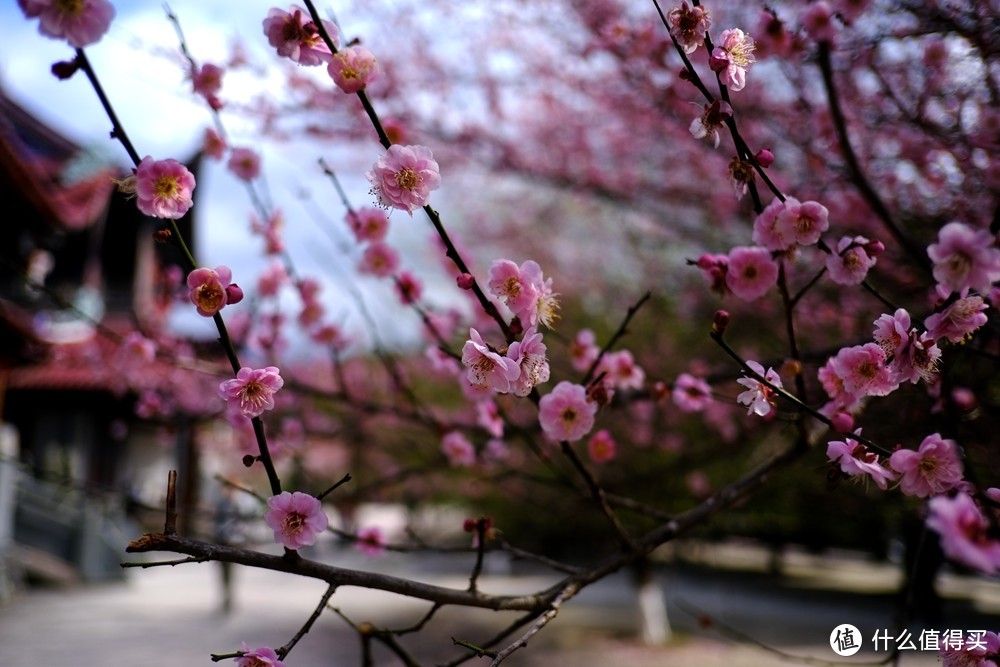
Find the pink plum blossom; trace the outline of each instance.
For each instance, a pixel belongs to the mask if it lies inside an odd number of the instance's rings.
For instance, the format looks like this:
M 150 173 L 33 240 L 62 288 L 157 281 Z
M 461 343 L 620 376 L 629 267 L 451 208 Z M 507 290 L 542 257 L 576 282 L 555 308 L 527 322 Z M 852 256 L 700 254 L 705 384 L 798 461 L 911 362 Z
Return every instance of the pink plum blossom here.
M 257 292 L 259 297 L 272 297 L 276 296 L 281 288 L 289 282 L 290 278 L 284 264 L 276 259 L 261 272 L 258 278 L 258 283 Z
M 506 442 L 499 438 L 492 438 L 485 443 L 483 456 L 484 461 L 488 463 L 500 463 L 510 459 L 510 449 Z
M 613 437 L 607 429 L 600 429 L 591 436 L 587 443 L 587 449 L 590 460 L 596 464 L 602 464 L 610 461 L 615 458 L 617 445 Z
M 711 386 L 704 380 L 687 373 L 681 373 L 675 380 L 671 393 L 672 400 L 682 411 L 690 413 L 699 412 L 705 409 L 713 400 Z
M 729 104 L 721 100 L 716 99 L 709 104 L 704 105 L 703 113 L 692 121 L 689 127 L 689 131 L 694 138 L 698 139 L 707 138 L 712 140 L 714 147 L 718 148 L 720 141 L 720 131 L 726 120 L 732 116 L 733 110 Z
M 982 293 L 987 293 L 994 282 L 1000 280 L 1000 249 L 995 247 L 993 235 L 988 230 L 976 229 L 959 222 L 947 223 L 939 232 L 937 242 L 928 246 L 928 254 L 933 263 L 933 275 L 938 284 L 938 292 L 943 298 L 954 292 L 964 297 L 970 289 Z
M 237 667 L 283 667 L 283 662 L 278 657 L 277 653 L 270 647 L 261 647 L 251 650 L 245 642 L 243 642 L 241 651 L 242 655 L 236 658 L 236 663 Z
M 569 352 L 573 368 L 580 372 L 586 372 L 597 359 L 600 353 L 600 349 L 596 344 L 596 338 L 594 332 L 589 329 L 582 329 L 577 334 L 569 346 Z
M 997 667 L 996 657 L 1000 654 L 1000 635 L 991 631 L 979 630 L 968 630 L 959 641 L 953 642 L 946 638 L 942 638 L 939 654 L 942 667 Z
M 758 36 L 756 43 L 758 53 L 762 53 L 761 57 L 774 56 L 782 58 L 788 58 L 792 51 L 795 43 L 794 35 L 772 9 L 766 8 L 760 12 L 760 17 L 755 32 Z
M 372 192 L 382 206 L 405 210 L 412 215 L 412 211 L 428 203 L 431 191 L 439 187 L 441 181 L 438 164 L 434 159 L 430 149 L 420 145 L 406 146 L 395 144 L 388 149 L 385 155 L 379 157 L 371 170 L 366 173 L 366 177 L 372 186 Z
M 385 550 L 385 539 L 380 529 L 376 527 L 368 527 L 358 531 L 356 537 L 355 545 L 357 549 L 367 556 L 372 557 L 382 554 Z
M 824 0 L 819 0 L 811 4 L 800 14 L 800 21 L 807 34 L 814 40 L 818 42 L 832 42 L 836 34 L 833 18 L 833 11 L 828 3 Z
M 27 18 L 40 18 L 39 32 L 51 38 L 64 39 L 73 47 L 81 49 L 100 40 L 107 31 L 115 15 L 115 10 L 112 4 L 106 0 L 75 0 L 71 2 L 64 0 L 18 0 L 18 4 Z
M 327 529 L 329 520 L 323 510 L 320 500 L 306 493 L 285 491 L 267 499 L 268 508 L 264 517 L 266 524 L 273 530 L 275 541 L 290 549 L 295 550 L 314 544 L 319 533 Z
M 718 73 L 721 83 L 728 86 L 733 91 L 739 91 L 745 87 L 746 79 L 746 72 L 755 62 L 754 50 L 755 46 L 753 39 L 742 30 L 735 28 L 726 30 L 720 34 L 717 45 L 712 52 L 709 64 L 712 70 Z
M 727 278 L 729 260 L 728 256 L 723 254 L 714 254 L 704 253 L 696 260 L 695 264 L 701 271 L 710 284 L 711 290 L 723 296 L 730 291 L 727 285 L 726 276 Z
M 146 364 L 150 363 L 155 359 L 156 353 L 156 344 L 137 331 L 132 331 L 127 334 L 122 341 L 121 346 L 125 357 L 130 364 Z
M 904 494 L 920 497 L 926 497 L 947 492 L 957 487 L 964 477 L 957 445 L 953 440 L 942 438 L 938 433 L 925 437 L 916 451 L 905 449 L 899 449 L 893 452 L 889 459 L 889 466 L 900 474 L 900 488 Z
M 748 407 L 747 415 L 756 414 L 763 417 L 769 416 L 774 409 L 775 391 L 754 377 L 744 377 L 736 381 L 747 389 L 737 396 L 737 402 Z M 780 377 L 777 372 L 770 368 L 765 371 L 762 365 L 755 361 L 749 360 L 746 365 L 773 386 L 781 389 L 782 385 Z
M 761 297 L 777 283 L 778 273 L 778 266 L 772 259 L 769 251 L 762 247 L 747 247 L 740 246 L 732 248 L 728 256 L 728 266 L 725 279 L 727 287 L 738 297 L 746 301 L 753 301 Z
M 785 200 L 783 208 L 777 215 L 774 225 L 775 233 L 785 239 L 790 239 L 801 245 L 814 245 L 829 227 L 827 207 L 814 201 L 808 201 L 800 203 L 797 199 L 789 197 Z
M 264 33 L 272 47 L 276 49 L 279 56 L 286 57 L 302 65 L 313 66 L 330 61 L 332 55 L 330 49 L 323 40 L 318 28 L 306 10 L 293 4 L 288 12 L 275 8 L 270 9 L 262 24 Z M 323 19 L 322 23 L 335 46 L 339 48 L 339 31 L 333 23 Z
M 507 357 L 515 360 L 519 367 L 521 374 L 512 382 L 512 392 L 518 396 L 527 396 L 536 385 L 547 382 L 550 376 L 550 369 L 546 354 L 547 350 L 546 346 L 542 341 L 543 336 L 532 326 L 524 333 L 522 340 L 512 343 L 507 353 Z
M 704 42 L 706 34 L 711 24 L 710 11 L 702 6 L 692 7 L 687 0 L 682 0 L 681 6 L 671 9 L 666 16 L 670 35 L 675 39 L 685 53 L 692 53 Z
M 775 198 L 756 217 L 753 226 L 752 239 L 754 243 L 775 252 L 787 250 L 795 244 L 795 236 L 787 226 L 778 227 L 777 223 L 779 216 L 785 209 L 785 201 Z
M 535 288 L 528 277 L 521 272 L 527 273 L 526 266 L 531 260 L 526 261 L 520 268 L 513 260 L 499 259 L 492 263 L 488 274 L 487 283 L 492 294 L 502 301 L 517 317 L 528 320 L 537 300 L 537 294 Z
M 388 244 L 381 242 L 373 242 L 364 249 L 358 268 L 361 273 L 381 277 L 389 277 L 398 269 L 400 261 L 398 253 Z
M 170 159 L 155 161 L 151 156 L 145 156 L 136 169 L 136 191 L 138 208 L 145 215 L 158 218 L 180 219 L 193 205 L 192 194 L 195 187 L 195 178 L 187 168 L 176 160 Z
M 270 366 L 262 369 L 252 369 L 248 367 L 244 367 L 239 370 L 236 378 L 223 381 L 219 386 L 219 395 L 229 403 L 238 407 L 244 415 L 251 418 L 260 416 L 264 411 L 274 408 L 274 395 L 283 385 L 283 380 L 280 375 L 277 367 Z
M 328 346 L 336 350 L 341 350 L 347 346 L 349 339 L 344 334 L 340 327 L 334 324 L 327 323 L 311 328 L 309 332 L 311 340 L 319 344 Z
M 506 393 L 511 391 L 512 384 L 518 379 L 521 373 L 521 368 L 516 360 L 501 355 L 487 346 L 479 333 L 475 328 L 471 328 L 469 333 L 470 337 L 463 346 L 462 357 L 462 363 L 468 369 L 467 376 L 469 384 L 476 388 L 489 389 L 498 393 Z
M 867 344 L 841 349 L 833 360 L 833 369 L 842 382 L 844 391 L 857 396 L 885 396 L 895 390 L 899 384 L 893 381 L 890 371 L 886 365 L 886 354 L 880 346 L 874 343 Z
M 188 276 L 186 282 L 190 291 L 189 296 L 190 300 L 196 307 L 199 314 L 206 317 L 212 317 L 228 304 L 238 303 L 243 297 L 243 292 L 237 285 L 231 282 L 231 270 L 226 266 L 220 266 L 215 269 L 199 268 L 192 271 Z
M 253 180 L 259 176 L 261 167 L 259 155 L 251 149 L 244 147 L 237 147 L 232 150 L 227 165 L 228 169 L 238 178 L 248 182 Z
M 552 278 L 545 279 L 539 264 L 532 260 L 527 260 L 519 266 L 509 260 L 502 259 L 493 261 L 488 276 L 488 284 L 491 292 L 501 300 L 522 323 L 528 326 L 534 326 L 540 323 L 551 328 L 557 318 L 558 302 L 552 290 Z
M 442 438 L 441 447 L 442 451 L 448 459 L 449 465 L 456 467 L 470 467 L 476 464 L 476 452 L 475 448 L 469 440 L 459 431 L 451 431 Z
M 869 270 L 875 265 L 882 248 L 881 244 L 873 243 L 863 236 L 850 237 L 845 235 L 838 243 L 834 252 L 829 255 L 826 261 L 826 267 L 832 282 L 843 285 L 856 285 L 862 283 L 865 279 Z
M 217 160 L 222 158 L 227 148 L 227 143 L 224 137 L 218 131 L 213 128 L 206 128 L 203 136 L 202 151 L 206 157 Z
M 851 477 L 862 475 L 869 475 L 881 489 L 886 489 L 888 484 L 895 478 L 895 473 L 879 463 L 877 454 L 873 453 L 864 445 L 851 438 L 847 438 L 843 441 L 829 441 L 827 449 L 827 455 L 830 461 L 838 464 L 842 472 Z M 860 428 L 854 432 L 860 436 Z
M 731 184 L 737 199 L 741 199 L 749 190 L 749 185 L 755 181 L 755 171 L 752 163 L 737 156 L 733 156 L 728 165 L 728 172 Z
M 594 424 L 597 405 L 588 399 L 587 392 L 583 386 L 566 381 L 562 381 L 550 392 L 539 400 L 539 419 L 543 432 L 552 440 L 573 442 L 579 440 L 591 430 Z
M 423 284 L 412 272 L 403 270 L 397 275 L 394 284 L 398 296 L 401 302 L 406 305 L 411 305 L 420 301 L 423 291 Z
M 378 78 L 379 74 L 378 63 L 373 53 L 365 47 L 358 45 L 354 45 L 341 50 L 332 56 L 327 66 L 328 72 L 338 87 L 345 93 L 356 93 Z
M 836 356 L 829 359 L 818 371 L 817 375 L 820 382 L 831 401 L 821 412 L 830 416 L 838 412 L 848 412 L 858 407 L 864 397 L 846 390 L 843 377 L 839 375 L 837 369 Z
M 385 239 L 389 226 L 389 221 L 388 217 L 383 209 L 372 207 L 363 207 L 355 211 L 349 211 L 344 218 L 358 242 L 381 241 Z
M 953 496 L 939 495 L 930 499 L 927 526 L 940 535 L 942 549 L 947 557 L 988 574 L 995 573 L 1000 567 L 1000 542 L 991 536 L 990 523 L 969 494 L 959 492 Z
M 605 382 L 618 389 L 641 389 L 645 380 L 645 371 L 635 363 L 632 353 L 626 349 L 607 353 L 602 359 L 598 369 L 598 373 L 605 373 Z
M 503 418 L 496 403 L 491 399 L 487 399 L 476 402 L 477 424 L 495 438 L 502 438 L 504 431 L 504 423 Z
M 283 235 L 285 224 L 285 219 L 280 209 L 275 208 L 265 220 L 261 221 L 255 212 L 251 212 L 251 232 L 263 237 L 265 241 L 265 247 L 264 252 L 269 255 L 276 255 L 285 251 L 285 245 Z
M 218 110 L 222 108 L 222 104 L 217 95 L 221 89 L 224 70 L 220 67 L 213 64 L 207 63 L 193 68 L 192 75 L 192 84 L 195 93 L 201 95 L 209 104 L 213 109 Z
M 883 314 L 875 322 L 874 341 L 883 348 L 887 358 L 891 359 L 888 366 L 892 381 L 898 383 L 906 381 L 913 383 L 920 379 L 929 380 L 936 371 L 941 352 L 932 338 L 925 334 L 918 334 L 916 329 L 910 327 L 910 317 L 906 309 L 897 309 L 893 315 Z
M 939 313 L 935 313 L 927 317 L 924 323 L 929 335 L 936 340 L 946 339 L 954 343 L 962 343 L 989 320 L 984 312 L 988 307 L 981 296 L 973 295 L 958 299 Z

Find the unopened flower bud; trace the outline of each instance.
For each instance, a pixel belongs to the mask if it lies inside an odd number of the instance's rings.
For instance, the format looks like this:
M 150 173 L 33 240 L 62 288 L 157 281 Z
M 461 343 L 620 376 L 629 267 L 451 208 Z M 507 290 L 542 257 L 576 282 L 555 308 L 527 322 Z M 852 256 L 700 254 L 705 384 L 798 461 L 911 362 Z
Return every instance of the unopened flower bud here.
M 612 395 L 605 381 L 599 381 L 587 388 L 587 399 L 595 403 L 599 407 L 603 407 L 611 403 Z
M 247 454 L 242 458 L 242 462 L 244 466 L 248 468 L 252 467 L 256 459 L 254 456 Z
M 846 412 L 838 411 L 831 416 L 831 424 L 835 430 L 841 433 L 851 433 L 854 428 L 854 420 L 853 416 Z
M 226 298 L 226 302 L 229 306 L 240 302 L 244 297 L 244 292 L 237 284 L 231 283 L 225 287 Z
M 51 67 L 52 74 L 57 78 L 61 80 L 66 80 L 72 77 L 79 68 L 78 60 L 74 59 L 69 61 L 61 61 L 54 63 Z
M 784 376 L 792 377 L 800 375 L 802 371 L 802 365 L 800 361 L 793 359 L 784 360 L 779 373 Z
M 765 148 L 758 151 L 754 156 L 758 164 L 763 168 L 767 168 L 773 164 L 775 157 L 772 151 L 766 148 Z
M 475 277 L 468 273 L 462 273 L 456 278 L 456 282 L 459 288 L 466 290 L 471 289 L 475 283 Z
M 729 323 L 730 319 L 730 314 L 724 310 L 720 310 L 715 313 L 712 322 L 712 332 L 720 335 L 724 334 Z
M 963 387 L 955 387 L 951 393 L 951 398 L 956 408 L 963 412 L 972 412 L 977 406 L 977 402 L 975 394 L 969 388 Z
M 865 246 L 865 250 L 869 257 L 876 257 L 883 253 L 885 249 L 884 244 L 880 241 L 871 241 Z
M 509 326 L 511 334 L 516 335 L 520 335 L 523 331 L 523 326 L 521 322 L 519 317 L 515 316 L 512 320 Z
M 651 395 L 654 401 L 660 401 L 670 396 L 671 391 L 669 386 L 664 381 L 656 381 L 651 388 Z

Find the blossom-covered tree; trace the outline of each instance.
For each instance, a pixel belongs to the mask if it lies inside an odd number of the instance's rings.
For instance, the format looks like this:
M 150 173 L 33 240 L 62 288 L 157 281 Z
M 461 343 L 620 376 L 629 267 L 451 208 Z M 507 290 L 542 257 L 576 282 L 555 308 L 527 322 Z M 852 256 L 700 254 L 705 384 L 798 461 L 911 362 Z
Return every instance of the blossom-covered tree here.
M 191 80 L 219 126 L 205 133 L 206 149 L 246 184 L 255 234 L 263 235 L 270 263 L 247 300 L 227 267 L 199 268 L 189 252 L 184 306 L 213 319 L 227 362 L 212 399 L 241 442 L 229 455 L 246 466 L 236 484 L 268 506 L 261 514 L 285 554 L 202 542 L 166 526 L 129 544 L 131 552 L 160 550 L 314 577 L 330 584 L 316 615 L 342 583 L 395 592 L 433 604 L 420 626 L 432 633 L 436 610 L 450 605 L 520 612 L 521 618 L 497 637 L 458 643 L 456 662 L 487 654 L 497 666 L 539 632 L 580 590 L 620 569 L 641 567 L 660 545 L 707 526 L 709 518 L 788 489 L 826 487 L 821 477 L 796 474 L 826 466 L 829 480 L 860 481 L 854 496 L 926 513 L 926 531 L 956 563 L 991 574 L 998 568 L 996 455 L 990 445 L 996 427 L 998 228 L 997 57 L 990 8 L 942 2 L 777 2 L 764 6 L 543 0 L 535 3 L 491 3 L 487 22 L 474 4 L 420 3 L 427 16 L 449 12 L 426 33 L 398 3 L 365 2 L 338 12 L 339 27 L 321 18 L 312 2 L 270 10 L 256 39 L 275 49 L 292 105 L 281 115 L 266 105 L 243 112 L 260 120 L 261 137 L 347 138 L 375 157 L 356 170 L 372 186 L 365 200 L 347 194 L 330 164 L 319 163 L 342 207 L 360 272 L 384 282 L 422 325 L 426 352 L 405 355 L 386 350 L 361 293 L 353 290 L 372 347 L 348 360 L 348 336 L 326 315 L 318 279 L 301 274 L 281 238 L 287 220 L 257 189 L 260 155 L 230 143 L 220 128 L 227 108 L 223 73 L 199 65 L 184 44 Z M 300 553 L 330 526 L 322 503 L 340 506 L 403 496 L 452 497 L 496 515 L 467 521 L 471 574 L 464 590 L 440 587 L 317 562 Z M 175 222 L 198 195 L 192 175 L 174 159 L 141 158 L 102 92 L 102 102 L 136 171 L 119 182 L 145 214 L 166 221 L 158 236 L 187 250 Z M 452 278 L 444 305 L 424 300 L 422 283 L 393 246 L 388 225 L 422 225 L 425 219 Z M 558 583 L 532 595 L 485 594 L 477 588 L 484 553 L 492 548 L 533 560 L 561 575 Z M 78 50 L 62 74 L 81 72 L 102 91 L 82 47 L 99 38 L 110 16 L 102 3 L 82 3 L 88 36 L 54 29 L 48 2 L 20 2 L 26 16 Z M 582 565 L 543 539 L 526 549 L 518 544 L 539 521 L 579 534 L 584 523 L 601 547 Z M 395 545 L 373 526 L 331 528 L 368 554 L 429 546 L 419 536 Z M 294 325 L 321 350 L 305 370 L 288 373 L 281 342 Z M 233 651 L 237 664 L 282 664 L 296 640 L 283 647 Z M 406 629 L 359 629 L 367 652 L 373 638 L 413 665 L 400 640 Z M 352 36 L 352 17 L 373 17 L 386 32 Z M 277 297 L 286 287 L 299 304 L 297 318 L 286 318 Z M 339 471 L 312 464 L 330 449 L 345 453 Z M 122 351 L 141 364 L 150 346 L 134 336 Z M 304 77 L 299 69 L 323 64 L 329 77 Z M 785 504 L 817 511 L 801 493 Z M 261 369 L 242 364 L 247 355 L 264 359 Z M 468 482 L 489 479 L 499 494 Z

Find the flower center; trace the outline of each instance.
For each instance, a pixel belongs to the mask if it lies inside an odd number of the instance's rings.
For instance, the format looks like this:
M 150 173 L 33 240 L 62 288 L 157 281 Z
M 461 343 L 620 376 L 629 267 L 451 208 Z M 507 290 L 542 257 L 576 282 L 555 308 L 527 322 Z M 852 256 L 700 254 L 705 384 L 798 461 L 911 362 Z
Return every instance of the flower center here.
M 61 13 L 74 16 L 78 15 L 82 12 L 84 4 L 84 0 L 56 0 L 56 6 Z
M 877 459 L 877 455 L 869 451 L 863 444 L 857 443 L 851 451 L 851 456 L 856 459 L 865 463 L 874 463 Z
M 965 252 L 956 252 L 948 258 L 947 265 L 949 272 L 956 276 L 966 276 L 969 272 L 973 263 L 971 258 Z
M 406 167 L 395 173 L 395 183 L 401 188 L 407 190 L 412 190 L 420 183 L 421 179 L 419 175 L 413 169 Z
M 217 311 L 224 305 L 225 293 L 219 282 L 210 282 L 197 287 L 196 292 L 196 297 L 198 305 L 202 310 L 209 311 Z
M 736 43 L 728 51 L 731 63 L 738 67 L 744 67 L 755 62 L 755 58 L 753 54 L 756 45 L 751 41 L 745 39 Z
M 172 176 L 165 176 L 158 179 L 155 184 L 155 194 L 157 199 L 173 199 L 177 197 L 180 189 L 177 179 Z
M 575 409 L 571 408 L 566 408 L 561 414 L 560 416 L 565 428 L 568 428 L 577 421 L 579 415 Z
M 519 278 L 510 275 L 504 283 L 503 288 L 504 294 L 509 298 L 516 298 L 519 294 L 521 290 L 521 284 Z
M 860 376 L 868 379 L 872 379 L 876 377 L 878 370 L 878 365 L 871 361 L 865 361 L 857 366 L 857 371 Z
M 264 406 L 267 389 L 258 381 L 252 379 L 240 391 L 241 404 L 245 409 L 249 404 L 255 411 Z
M 300 531 L 306 523 L 306 516 L 298 512 L 290 512 L 285 518 L 283 522 L 283 527 L 288 534 L 294 534 Z
M 925 477 L 929 477 L 933 475 L 938 466 L 937 459 L 926 457 L 919 460 L 918 467 L 921 473 Z

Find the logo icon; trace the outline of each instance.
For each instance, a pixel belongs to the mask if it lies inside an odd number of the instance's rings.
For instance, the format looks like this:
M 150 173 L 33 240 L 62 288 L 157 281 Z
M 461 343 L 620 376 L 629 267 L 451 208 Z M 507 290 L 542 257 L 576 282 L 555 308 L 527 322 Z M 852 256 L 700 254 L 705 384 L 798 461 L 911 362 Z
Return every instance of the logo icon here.
M 837 655 L 845 657 L 853 655 L 859 651 L 861 647 L 861 634 L 857 627 L 850 624 L 840 624 L 831 632 L 830 639 L 830 644 L 832 649 Z

